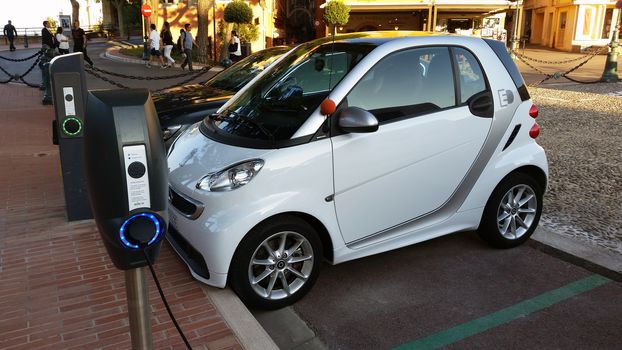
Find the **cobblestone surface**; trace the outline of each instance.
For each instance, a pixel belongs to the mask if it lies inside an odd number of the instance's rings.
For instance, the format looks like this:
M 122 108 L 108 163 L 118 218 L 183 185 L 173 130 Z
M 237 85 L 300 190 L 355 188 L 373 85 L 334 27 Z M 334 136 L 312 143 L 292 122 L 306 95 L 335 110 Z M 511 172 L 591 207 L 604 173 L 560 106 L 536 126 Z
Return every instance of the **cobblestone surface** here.
M 603 84 L 585 85 L 560 85 L 547 88 L 530 88 L 530 93 L 540 112 L 538 121 L 541 126 L 542 132 L 538 140 L 547 152 L 550 170 L 550 180 L 548 190 L 544 200 L 544 212 L 541 224 L 560 233 L 607 248 L 622 254 L 622 97 L 607 95 L 622 90 L 622 84 Z

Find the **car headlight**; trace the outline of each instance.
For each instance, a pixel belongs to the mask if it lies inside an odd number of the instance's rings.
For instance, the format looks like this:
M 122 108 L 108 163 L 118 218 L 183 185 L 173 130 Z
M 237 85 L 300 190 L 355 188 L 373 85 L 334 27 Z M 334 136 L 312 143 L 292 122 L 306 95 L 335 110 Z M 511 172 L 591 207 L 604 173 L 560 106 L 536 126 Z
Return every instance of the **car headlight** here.
M 182 126 L 183 125 L 170 125 L 172 126 L 164 127 L 162 130 L 163 139 L 166 141 L 167 140 L 174 136 L 177 132 Z
M 248 184 L 262 168 L 264 164 L 264 160 L 260 159 L 256 159 L 234 165 L 221 171 L 209 174 L 203 177 L 195 186 L 199 189 L 215 192 L 230 191 Z

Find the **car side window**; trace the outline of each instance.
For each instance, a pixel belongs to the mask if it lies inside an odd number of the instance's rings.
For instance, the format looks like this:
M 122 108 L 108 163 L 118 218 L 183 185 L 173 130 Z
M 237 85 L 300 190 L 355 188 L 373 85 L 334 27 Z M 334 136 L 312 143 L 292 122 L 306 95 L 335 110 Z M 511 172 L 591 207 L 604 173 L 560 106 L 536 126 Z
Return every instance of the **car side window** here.
M 467 50 L 460 48 L 453 48 L 453 52 L 458 68 L 458 74 L 460 81 L 460 85 L 461 103 L 466 103 L 470 97 L 478 93 L 486 90 L 486 81 L 480 65 L 473 55 Z
M 391 121 L 397 119 L 419 115 L 436 111 L 445 108 L 455 106 L 455 89 L 449 50 L 445 47 L 427 47 L 401 51 L 391 54 L 384 58 L 369 71 L 350 92 L 347 98 L 348 106 L 355 106 L 369 111 L 374 114 L 380 123 Z

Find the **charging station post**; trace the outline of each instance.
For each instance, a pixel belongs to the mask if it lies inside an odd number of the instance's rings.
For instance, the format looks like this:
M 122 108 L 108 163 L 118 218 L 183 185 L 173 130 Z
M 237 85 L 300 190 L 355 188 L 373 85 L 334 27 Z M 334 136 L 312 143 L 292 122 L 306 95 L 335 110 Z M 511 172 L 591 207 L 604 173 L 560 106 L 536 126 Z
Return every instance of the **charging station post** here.
M 53 57 L 49 69 L 55 113 L 55 126 L 53 130 L 56 134 L 54 139 L 58 141 L 61 165 L 67 217 L 68 221 L 91 219 L 92 215 L 88 195 L 84 170 L 84 127 L 87 92 L 82 52 Z
M 114 265 L 125 272 L 126 289 L 132 344 L 133 349 L 152 349 L 148 288 L 145 278 L 145 267 L 151 265 L 157 257 L 168 223 L 168 191 L 166 155 L 158 119 L 150 93 L 145 89 L 92 91 L 88 93 L 87 114 L 84 132 L 85 138 L 84 144 L 87 185 L 94 216 L 103 242 Z

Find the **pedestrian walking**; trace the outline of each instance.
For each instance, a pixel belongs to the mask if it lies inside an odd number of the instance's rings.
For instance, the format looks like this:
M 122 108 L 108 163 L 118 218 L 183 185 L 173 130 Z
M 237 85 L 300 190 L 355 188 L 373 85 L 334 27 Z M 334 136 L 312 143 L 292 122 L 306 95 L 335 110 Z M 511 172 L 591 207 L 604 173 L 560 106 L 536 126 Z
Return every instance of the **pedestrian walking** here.
M 160 35 L 156 29 L 156 25 L 152 23 L 150 26 L 151 30 L 150 37 L 150 58 L 146 65 L 148 69 L 151 68 L 151 62 L 155 60 L 159 60 L 161 68 L 166 68 L 164 64 L 161 56 L 160 47 Z
M 166 67 L 173 67 L 176 61 L 171 57 L 171 53 L 174 45 L 173 40 L 172 34 L 170 30 L 170 25 L 166 20 L 163 24 L 162 34 L 161 34 L 164 47 L 164 56 L 167 60 Z
M 69 43 L 68 38 L 63 34 L 63 30 L 64 31 L 62 27 L 58 27 L 57 29 L 56 36 L 56 40 L 58 44 L 58 50 L 61 55 L 64 54 L 68 54 L 69 52 Z
M 48 21 L 43 21 L 43 27 L 41 31 L 42 47 L 44 49 L 53 49 L 55 48 L 54 37 L 49 27 L 50 26 Z
M 229 59 L 234 63 L 240 60 L 242 54 L 241 49 L 241 45 L 240 40 L 235 30 L 234 29 L 231 33 L 231 39 L 230 39 L 228 48 L 229 54 Z
M 191 25 L 186 23 L 184 26 L 185 30 L 182 34 L 182 39 L 183 51 L 186 56 L 185 59 L 181 65 L 181 68 L 184 69 L 187 64 L 189 71 L 193 71 L 192 62 L 192 50 L 194 41 L 191 32 L 190 33 Z
M 80 26 L 79 21 L 74 21 L 72 32 L 72 36 L 74 44 L 73 52 L 82 52 L 84 60 L 92 66 L 93 66 L 93 62 L 87 54 L 87 43 L 88 39 L 85 34 L 84 30 Z
M 8 20 L 8 25 L 7 23 L 4 27 L 3 33 L 5 37 L 8 41 L 9 43 L 10 51 L 15 51 L 16 49 L 14 45 L 14 39 L 17 35 L 17 32 L 15 28 L 12 24 L 12 20 Z

